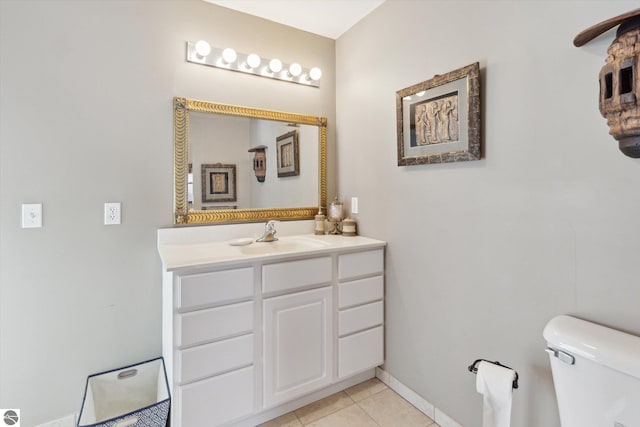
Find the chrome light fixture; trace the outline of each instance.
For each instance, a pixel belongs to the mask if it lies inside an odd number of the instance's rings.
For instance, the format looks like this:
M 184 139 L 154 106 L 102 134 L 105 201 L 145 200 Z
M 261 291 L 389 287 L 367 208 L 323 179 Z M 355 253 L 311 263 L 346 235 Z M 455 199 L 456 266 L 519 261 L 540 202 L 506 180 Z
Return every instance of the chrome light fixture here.
M 271 59 L 262 58 L 256 53 L 245 54 L 237 52 L 231 48 L 219 48 L 213 47 L 203 39 L 196 42 L 187 41 L 186 58 L 188 62 L 250 74 L 319 88 L 322 75 L 321 69 L 317 67 L 307 69 L 296 62 L 285 64 L 277 58 Z

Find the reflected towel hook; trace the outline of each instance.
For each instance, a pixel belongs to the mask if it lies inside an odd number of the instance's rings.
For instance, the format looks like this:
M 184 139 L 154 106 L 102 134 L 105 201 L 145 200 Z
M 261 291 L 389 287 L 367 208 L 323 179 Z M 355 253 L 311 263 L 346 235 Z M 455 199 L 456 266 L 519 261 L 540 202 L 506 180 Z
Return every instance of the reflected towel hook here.
M 513 370 L 515 373 L 515 378 L 512 385 L 513 389 L 517 389 L 518 387 L 518 379 L 519 377 L 517 371 L 505 365 L 504 365 L 497 361 L 491 361 L 484 359 L 476 359 L 468 368 L 468 370 L 473 373 L 477 373 L 477 366 L 479 362 L 484 361 L 490 363 L 509 369 Z

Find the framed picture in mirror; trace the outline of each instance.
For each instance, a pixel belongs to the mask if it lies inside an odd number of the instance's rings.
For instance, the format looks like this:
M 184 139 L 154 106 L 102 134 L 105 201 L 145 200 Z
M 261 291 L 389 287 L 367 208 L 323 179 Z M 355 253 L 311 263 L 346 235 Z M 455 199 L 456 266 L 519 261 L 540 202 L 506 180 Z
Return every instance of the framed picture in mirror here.
M 475 63 L 442 75 L 437 75 L 433 78 L 401 90 L 396 93 L 397 116 L 397 140 L 398 166 L 454 162 L 477 160 L 481 159 L 480 120 L 480 76 L 479 63 Z
M 237 201 L 236 188 L 236 165 L 232 164 L 224 164 L 219 163 L 215 164 L 201 164 L 202 190 L 202 203 L 213 202 L 232 202 Z
M 297 130 L 294 130 L 276 138 L 277 166 L 277 174 L 278 178 L 284 177 L 297 176 L 300 174 L 299 163 L 299 151 L 298 134 Z

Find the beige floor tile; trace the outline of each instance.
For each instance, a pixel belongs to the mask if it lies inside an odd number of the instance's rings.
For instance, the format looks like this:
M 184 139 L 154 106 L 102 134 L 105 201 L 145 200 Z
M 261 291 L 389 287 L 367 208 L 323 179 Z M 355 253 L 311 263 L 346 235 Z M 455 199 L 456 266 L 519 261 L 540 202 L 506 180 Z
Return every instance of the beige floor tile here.
M 291 412 L 274 419 L 267 422 L 259 425 L 258 427 L 299 427 L 304 426 L 297 417 L 294 412 Z
M 372 379 L 356 385 L 345 390 L 346 393 L 356 402 L 360 401 L 377 393 L 387 389 L 387 386 L 377 378 L 372 378 Z
M 301 408 L 295 411 L 295 413 L 303 424 L 305 425 L 352 405 L 355 402 L 344 392 L 340 392 Z
M 408 427 L 419 427 L 432 426 L 435 422 L 418 410 L 402 398 L 391 389 L 387 389 L 371 396 L 357 403 L 369 416 L 382 427 L 395 427 L 399 426 Z
M 306 426 L 310 427 L 378 427 L 378 424 L 357 405 L 353 403 L 352 405 L 338 411 L 328 416 L 322 418 Z

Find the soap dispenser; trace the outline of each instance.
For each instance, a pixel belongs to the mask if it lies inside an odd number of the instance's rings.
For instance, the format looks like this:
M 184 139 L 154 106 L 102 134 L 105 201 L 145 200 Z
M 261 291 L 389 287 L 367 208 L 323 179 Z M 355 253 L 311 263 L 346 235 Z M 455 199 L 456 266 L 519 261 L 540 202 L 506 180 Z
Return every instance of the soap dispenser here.
M 315 235 L 324 235 L 325 233 L 325 221 L 326 217 L 325 216 L 322 212 L 322 207 L 319 207 L 318 213 L 315 217 L 315 229 L 314 231 Z

